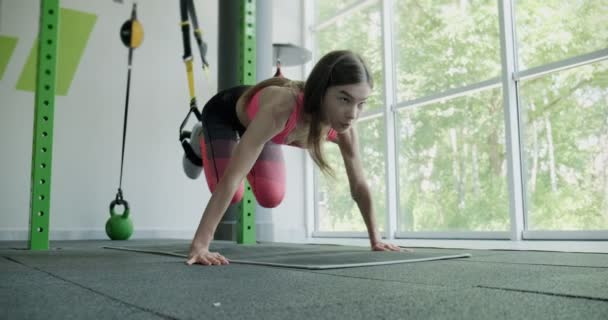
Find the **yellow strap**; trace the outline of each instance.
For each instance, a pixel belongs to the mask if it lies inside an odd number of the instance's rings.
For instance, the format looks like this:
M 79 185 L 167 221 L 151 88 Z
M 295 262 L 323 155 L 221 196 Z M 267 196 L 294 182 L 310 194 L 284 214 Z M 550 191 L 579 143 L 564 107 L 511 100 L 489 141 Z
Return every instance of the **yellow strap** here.
M 190 97 L 193 98 L 195 97 L 194 89 L 194 85 L 193 68 L 192 60 L 187 60 L 185 61 L 187 74 Z
M 187 21 L 181 21 L 180 26 L 188 25 L 191 24 Z
M 199 34 L 202 35 L 202 31 L 199 27 L 198 29 L 195 29 L 194 32 Z

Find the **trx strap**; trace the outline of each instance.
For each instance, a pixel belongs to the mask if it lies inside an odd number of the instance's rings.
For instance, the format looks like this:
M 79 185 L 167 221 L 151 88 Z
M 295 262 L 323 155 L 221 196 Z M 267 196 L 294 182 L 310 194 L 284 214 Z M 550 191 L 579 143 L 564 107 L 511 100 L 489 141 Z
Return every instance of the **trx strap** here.
M 185 131 L 184 128 L 191 114 L 194 114 L 200 122 L 202 117 L 198 109 L 197 104 L 194 87 L 193 60 L 189 33 L 190 27 L 190 19 L 193 25 L 193 32 L 200 52 L 202 64 L 202 68 L 206 71 L 209 65 L 206 59 L 207 45 L 202 39 L 202 32 L 199 27 L 193 0 L 180 0 L 180 8 L 181 26 L 184 51 L 183 60 L 185 64 L 186 68 L 188 83 L 190 98 L 190 109 L 185 118 L 182 122 L 179 129 L 179 139 L 187 157 L 192 163 L 198 166 L 202 166 L 202 160 L 193 150 L 188 140 L 191 134 L 189 131 Z

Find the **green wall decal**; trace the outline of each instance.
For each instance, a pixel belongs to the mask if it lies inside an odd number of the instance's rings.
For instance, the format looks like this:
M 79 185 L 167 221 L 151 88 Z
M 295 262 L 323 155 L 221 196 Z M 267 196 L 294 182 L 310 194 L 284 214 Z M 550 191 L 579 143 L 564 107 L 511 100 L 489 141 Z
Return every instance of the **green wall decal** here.
M 96 20 L 97 16 L 93 14 L 63 8 L 60 9 L 59 28 L 59 41 L 57 61 L 57 76 L 56 95 L 66 96 L 70 86 Z M 31 50 L 16 86 L 18 90 L 30 91 L 34 92 L 35 88 L 36 72 L 38 45 L 37 37 Z
M 5 70 L 9 60 L 16 46 L 17 42 L 17 38 L 10 37 L 4 36 L 0 36 L 0 79 L 2 79 Z

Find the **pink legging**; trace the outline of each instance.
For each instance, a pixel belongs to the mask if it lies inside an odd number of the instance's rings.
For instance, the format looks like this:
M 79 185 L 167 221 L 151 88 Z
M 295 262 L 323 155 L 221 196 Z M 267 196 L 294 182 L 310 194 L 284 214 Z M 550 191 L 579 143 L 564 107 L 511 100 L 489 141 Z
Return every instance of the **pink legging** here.
M 257 201 L 262 207 L 269 208 L 277 207 L 283 199 L 285 194 L 285 165 L 281 146 L 270 141 L 265 144 L 260 155 L 249 173 L 248 172 L 247 178 Z M 211 192 L 214 192 L 219 181 L 223 175 L 227 167 L 237 143 L 236 137 L 233 135 L 219 134 L 224 137 L 210 137 L 208 134 L 210 130 L 204 129 L 205 134 L 200 143 L 204 170 L 208 186 Z M 231 205 L 241 201 L 244 191 L 244 183 L 242 181 L 231 201 Z M 218 133 L 217 128 L 213 131 Z

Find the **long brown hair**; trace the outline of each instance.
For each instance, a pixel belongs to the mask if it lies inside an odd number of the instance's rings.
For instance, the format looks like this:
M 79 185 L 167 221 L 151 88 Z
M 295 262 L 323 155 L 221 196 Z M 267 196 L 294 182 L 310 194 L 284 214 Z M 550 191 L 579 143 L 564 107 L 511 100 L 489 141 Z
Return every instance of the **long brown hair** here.
M 324 157 L 322 150 L 322 143 L 327 139 L 323 134 L 323 128 L 322 124 L 325 120 L 322 110 L 322 101 L 329 87 L 333 86 L 366 83 L 373 89 L 373 81 L 372 76 L 364 60 L 357 54 L 348 50 L 339 50 L 330 52 L 323 56 L 317 63 L 311 72 L 307 79 L 304 91 L 304 106 L 303 111 L 310 116 L 311 121 L 310 126 L 310 130 L 307 143 L 309 153 L 322 172 L 333 177 L 333 170 L 328 164 Z
M 281 77 L 274 77 L 265 80 L 248 89 L 244 94 L 244 99 L 248 103 L 259 90 L 269 86 L 275 86 L 293 88 L 304 92 L 303 101 L 303 111 L 306 117 L 310 119 L 310 126 L 307 144 L 307 149 L 313 160 L 326 175 L 334 176 L 333 171 L 325 159 L 322 150 L 322 143 L 326 140 L 323 131 L 324 116 L 322 110 L 322 102 L 328 88 L 332 86 L 366 83 L 373 89 L 373 80 L 370 71 L 362 58 L 357 54 L 348 50 L 337 50 L 326 54 L 316 64 L 305 82 L 291 80 Z

